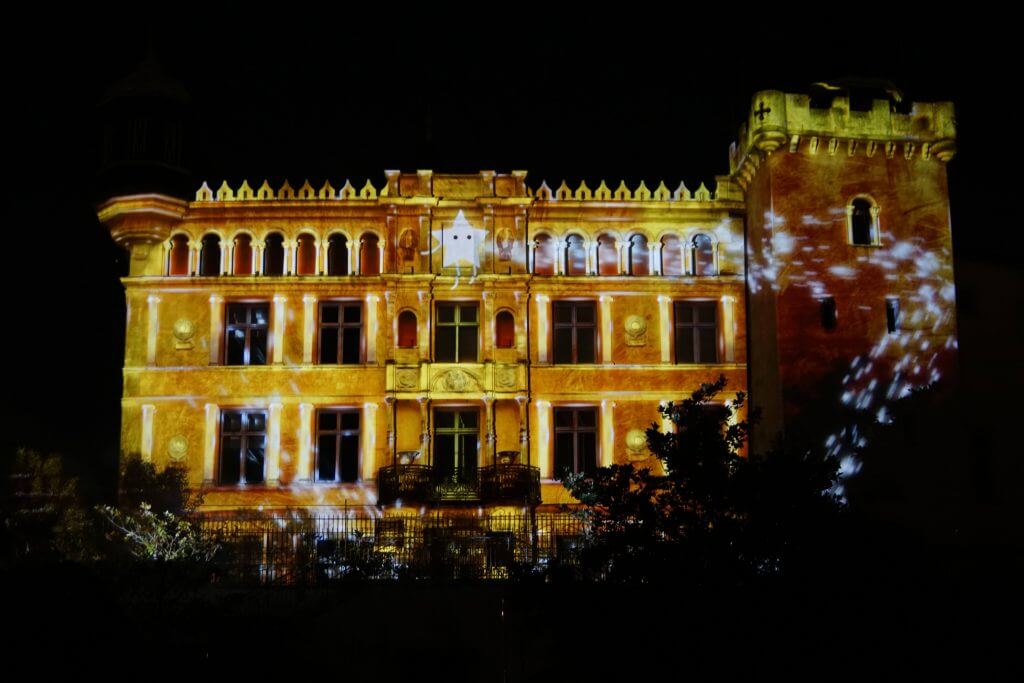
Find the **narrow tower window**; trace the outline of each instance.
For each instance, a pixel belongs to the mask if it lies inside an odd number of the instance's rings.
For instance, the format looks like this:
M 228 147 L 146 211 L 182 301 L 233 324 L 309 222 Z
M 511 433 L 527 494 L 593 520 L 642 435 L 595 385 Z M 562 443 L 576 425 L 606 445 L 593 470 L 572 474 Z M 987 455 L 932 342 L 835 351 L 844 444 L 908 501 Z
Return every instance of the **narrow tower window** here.
M 698 234 L 693 239 L 692 243 L 693 265 L 693 274 L 699 276 L 711 276 L 715 275 L 714 245 L 710 237 L 704 234 Z
M 417 318 L 414 312 L 410 310 L 403 310 L 398 317 L 398 347 L 403 348 L 414 348 L 417 344 Z
M 634 234 L 629 241 L 629 274 L 637 276 L 645 276 L 650 274 L 649 267 L 649 252 L 647 240 L 644 235 Z
M 495 343 L 497 348 L 513 348 L 515 341 L 515 327 L 514 318 L 511 312 L 504 310 L 497 313 L 495 320 Z
M 886 309 L 887 331 L 890 333 L 896 333 L 898 330 L 900 310 L 900 306 L 899 299 L 895 297 L 888 297 L 886 300 Z
M 371 233 L 367 233 L 362 236 L 360 240 L 360 275 L 376 275 L 380 274 L 380 249 L 377 236 Z
M 877 217 L 878 209 L 867 198 L 856 198 L 847 209 L 850 223 L 850 242 L 855 245 L 868 246 L 878 244 Z
M 837 321 L 837 316 L 836 305 L 834 297 L 828 296 L 819 299 L 821 322 L 823 329 L 830 331 L 836 328 Z
M 296 263 L 296 275 L 315 275 L 317 258 L 316 253 L 316 240 L 312 234 L 303 234 L 298 237 L 295 263 Z
M 335 276 L 341 276 L 348 275 L 348 247 L 347 240 L 343 235 L 337 234 L 333 234 L 329 240 L 327 260 L 328 275 Z
M 216 276 L 220 274 L 221 252 L 220 238 L 214 234 L 208 234 L 202 238 L 202 243 L 200 255 L 200 276 Z
M 586 275 L 586 253 L 583 240 L 579 235 L 569 235 L 566 239 L 565 255 L 566 261 L 566 274 L 573 276 Z
M 251 237 L 245 234 L 240 234 L 234 239 L 233 256 L 232 273 L 236 275 L 252 275 L 252 263 L 253 253 Z
M 187 236 L 183 234 L 179 234 L 174 236 L 171 240 L 171 247 L 169 255 L 168 270 L 168 274 L 174 276 L 185 276 L 189 275 L 189 240 Z

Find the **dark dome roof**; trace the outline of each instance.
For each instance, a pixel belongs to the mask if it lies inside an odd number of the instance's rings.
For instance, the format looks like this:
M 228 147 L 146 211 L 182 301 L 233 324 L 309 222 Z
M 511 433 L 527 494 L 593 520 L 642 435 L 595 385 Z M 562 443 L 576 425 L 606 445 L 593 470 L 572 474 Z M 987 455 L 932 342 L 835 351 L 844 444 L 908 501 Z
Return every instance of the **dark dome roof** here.
M 182 84 L 164 74 L 151 49 L 145 58 L 132 73 L 108 89 L 98 103 L 102 105 L 114 100 L 124 98 L 152 98 L 178 102 L 184 104 L 189 103 L 191 98 Z

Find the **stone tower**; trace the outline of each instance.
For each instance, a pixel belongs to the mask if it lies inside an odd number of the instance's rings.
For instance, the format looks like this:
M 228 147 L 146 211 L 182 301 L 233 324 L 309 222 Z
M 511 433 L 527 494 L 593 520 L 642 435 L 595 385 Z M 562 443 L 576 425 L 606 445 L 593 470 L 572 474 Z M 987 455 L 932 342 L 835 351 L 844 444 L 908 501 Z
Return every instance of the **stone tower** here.
M 755 435 L 762 447 L 801 414 L 809 418 L 812 408 L 836 415 L 838 405 L 872 413 L 884 422 L 886 402 L 907 394 L 914 388 L 948 376 L 955 358 L 956 330 L 952 246 L 946 168 L 955 151 L 955 124 L 952 103 L 914 103 L 901 113 L 893 96 L 860 100 L 849 90 L 829 87 L 825 98 L 767 90 L 754 95 L 748 119 L 730 153 L 731 171 L 746 192 L 750 392 L 764 413 Z M 834 447 L 858 442 L 857 433 L 835 434 Z

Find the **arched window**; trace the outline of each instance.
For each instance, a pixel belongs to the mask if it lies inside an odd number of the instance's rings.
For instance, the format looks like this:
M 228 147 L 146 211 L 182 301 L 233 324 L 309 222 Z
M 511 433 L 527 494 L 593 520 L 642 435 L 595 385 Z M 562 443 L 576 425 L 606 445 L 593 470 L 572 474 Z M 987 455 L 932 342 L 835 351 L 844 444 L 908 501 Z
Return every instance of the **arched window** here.
M 855 245 L 874 245 L 879 244 L 877 220 L 878 209 L 869 199 L 861 197 L 853 200 L 847 210 L 849 222 L 849 233 L 851 243 Z
M 661 243 L 662 247 L 661 255 L 662 269 L 662 275 L 667 276 L 682 276 L 684 272 L 681 240 L 676 235 L 668 235 L 663 238 Z
M 340 234 L 333 234 L 329 239 L 327 259 L 327 269 L 328 275 L 337 276 L 348 275 L 348 245 L 346 237 Z
M 587 264 L 586 253 L 583 237 L 573 234 L 566 238 L 565 256 L 566 260 L 566 274 L 575 276 L 587 274 L 586 268 Z
M 296 274 L 301 275 L 316 275 L 317 250 L 315 237 L 307 232 L 298 237 L 297 241 L 296 264 Z
M 250 236 L 246 234 L 240 234 L 234 238 L 233 254 L 232 273 L 236 275 L 252 275 L 253 265 L 253 256 L 252 241 Z
M 715 275 L 714 246 L 710 237 L 704 234 L 699 234 L 694 237 L 692 242 L 693 264 L 693 274 L 699 276 L 711 276 Z
M 360 275 L 376 275 L 380 274 L 380 254 L 378 237 L 372 233 L 365 233 L 360 240 Z
M 185 276 L 189 275 L 189 240 L 187 236 L 183 234 L 179 234 L 172 237 L 168 263 L 168 274 L 174 276 Z
M 615 237 L 611 235 L 603 234 L 597 237 L 597 247 L 598 275 L 605 276 L 613 276 L 619 274 L 619 260 Z
M 555 274 L 555 264 L 553 242 L 549 235 L 543 234 L 537 234 L 535 240 L 533 271 L 535 275 L 551 276 Z
M 220 238 L 215 234 L 207 234 L 202 239 L 200 258 L 200 276 L 216 276 L 220 274 L 221 256 L 221 251 Z
M 278 233 L 267 235 L 264 246 L 263 275 L 279 276 L 284 274 L 285 270 L 284 237 Z
M 630 237 L 629 246 L 629 271 L 630 275 L 645 276 L 650 274 L 649 259 L 649 251 L 646 237 L 640 234 L 635 234 Z
M 401 312 L 398 317 L 398 334 L 397 345 L 401 348 L 415 348 L 417 344 L 417 318 L 414 312 L 408 309 Z
M 495 344 L 497 348 L 512 348 L 515 344 L 515 326 L 514 317 L 510 311 L 503 310 L 498 312 L 495 318 Z

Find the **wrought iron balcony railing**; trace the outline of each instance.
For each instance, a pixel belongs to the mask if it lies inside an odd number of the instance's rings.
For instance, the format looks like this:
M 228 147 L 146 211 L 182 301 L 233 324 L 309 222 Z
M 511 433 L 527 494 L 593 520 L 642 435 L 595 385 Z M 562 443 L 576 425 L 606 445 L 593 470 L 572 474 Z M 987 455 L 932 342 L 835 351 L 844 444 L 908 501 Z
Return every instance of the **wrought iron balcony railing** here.
M 378 472 L 378 506 L 384 507 L 396 504 L 459 503 L 473 502 L 480 503 L 501 503 L 525 505 L 534 505 L 540 503 L 540 468 L 518 464 L 498 464 L 475 469 L 463 469 L 455 471 L 440 471 L 428 465 L 396 464 L 380 468 Z

